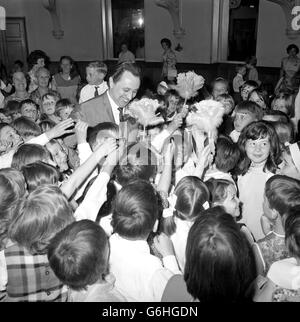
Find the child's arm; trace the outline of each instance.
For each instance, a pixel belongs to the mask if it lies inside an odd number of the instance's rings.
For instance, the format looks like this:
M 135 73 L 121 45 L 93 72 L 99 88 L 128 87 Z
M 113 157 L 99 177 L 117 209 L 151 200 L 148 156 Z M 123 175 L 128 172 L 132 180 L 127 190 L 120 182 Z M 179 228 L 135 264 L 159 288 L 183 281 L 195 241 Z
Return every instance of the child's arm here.
M 258 276 L 259 275 L 265 275 L 265 270 L 266 268 L 263 256 L 260 249 L 258 244 L 256 243 L 255 242 L 252 246 L 252 248 L 255 259 L 257 271 Z
M 175 146 L 174 142 L 170 142 L 166 148 L 164 155 L 164 165 L 159 182 L 157 187 L 157 191 L 164 193 L 162 194 L 168 196 L 168 194 L 171 182 L 172 172 L 172 162 L 174 155 Z
M 61 190 L 69 200 L 74 193 L 87 178 L 89 174 L 93 171 L 102 158 L 110 153 L 116 149 L 116 141 L 113 139 L 109 139 L 97 149 L 84 164 L 77 168 L 69 178 L 68 181 L 61 186 Z
M 37 137 L 33 138 L 26 142 L 26 143 L 30 143 L 42 145 L 45 145 L 52 139 L 60 137 L 66 134 L 72 133 L 75 131 L 72 129 L 67 129 L 74 125 L 74 120 L 70 119 L 68 119 L 62 122 L 61 122 L 55 126 L 53 128 L 42 134 Z
M 176 115 L 174 119 L 168 126 L 168 127 L 161 132 L 157 135 L 155 136 L 151 142 L 152 146 L 158 151 L 161 151 L 164 144 L 167 138 L 168 139 L 182 124 L 183 120 L 182 113 L 181 115 L 180 113 Z
M 178 266 L 174 251 L 173 244 L 171 240 L 166 234 L 162 233 L 161 234 L 155 237 L 154 240 L 154 245 L 158 251 L 162 254 L 164 267 L 168 269 L 174 274 L 181 274 L 180 270 Z
M 77 209 L 74 215 L 77 221 L 83 219 L 87 219 L 95 221 L 98 213 L 101 207 L 107 198 L 107 185 L 110 179 L 111 174 L 113 170 L 119 159 L 120 154 L 120 149 L 112 151 L 107 157 L 103 165 L 100 173 L 90 188 L 86 196 L 83 201 Z
M 201 179 L 203 179 L 205 171 L 208 166 L 209 162 L 211 158 L 211 154 L 210 147 L 208 144 L 201 152 L 198 158 L 198 161 L 195 169 L 193 175 L 198 177 Z

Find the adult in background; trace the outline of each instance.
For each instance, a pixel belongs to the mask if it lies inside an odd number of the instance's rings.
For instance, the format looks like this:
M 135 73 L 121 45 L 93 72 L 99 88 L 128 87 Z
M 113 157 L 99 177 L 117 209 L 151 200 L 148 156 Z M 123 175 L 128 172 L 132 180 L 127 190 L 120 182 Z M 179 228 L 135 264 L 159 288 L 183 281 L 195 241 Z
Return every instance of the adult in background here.
M 39 68 L 47 66 L 49 63 L 49 58 L 46 54 L 46 53 L 41 50 L 33 50 L 29 55 L 27 59 L 28 67 L 29 70 L 28 75 L 30 79 L 30 81 L 28 91 L 30 93 L 37 89 L 38 85 L 38 83 L 36 73 Z
M 174 81 L 177 76 L 177 72 L 176 65 L 177 61 L 176 56 L 174 52 L 171 48 L 172 44 L 170 40 L 164 37 L 161 41 L 161 45 L 164 51 L 163 54 L 162 59 L 163 57 L 163 63 L 162 74 L 161 76 L 163 80 L 172 81 Z
M 31 99 L 37 104 L 40 106 L 43 95 L 51 93 L 52 94 L 59 96 L 59 94 L 51 89 L 49 87 L 50 78 L 51 78 L 49 70 L 44 67 L 40 67 L 36 72 L 37 83 L 38 87 L 30 94 L 30 99 Z
M 135 58 L 134 54 L 130 51 L 128 49 L 128 45 L 126 43 L 122 43 L 121 46 L 121 52 L 119 53 L 119 57 L 118 64 L 125 62 L 130 62 L 134 63 L 135 62 Z
M 298 46 L 294 44 L 290 44 L 287 48 L 288 57 L 286 57 L 282 59 L 280 75 L 280 79 L 276 86 L 275 92 L 277 92 L 282 89 L 284 90 L 288 89 L 294 91 L 298 90 L 299 86 L 298 82 L 297 81 L 296 76 L 300 69 L 300 59 L 298 56 L 299 52 L 299 48 Z
M 5 104 L 9 101 L 14 100 L 20 102 L 24 100 L 29 99 L 29 93 L 26 91 L 27 83 L 25 75 L 23 72 L 14 72 L 12 77 L 13 83 L 15 90 L 15 92 L 7 97 L 6 96 L 5 103 Z
M 76 94 L 77 96 L 78 87 L 81 81 L 80 77 L 78 73 L 74 64 L 74 60 L 69 56 L 61 56 L 59 64 L 59 72 L 54 75 L 52 82 L 52 88 L 56 88 L 57 91 L 60 95 L 62 99 L 68 98 L 73 104 L 77 103 Z

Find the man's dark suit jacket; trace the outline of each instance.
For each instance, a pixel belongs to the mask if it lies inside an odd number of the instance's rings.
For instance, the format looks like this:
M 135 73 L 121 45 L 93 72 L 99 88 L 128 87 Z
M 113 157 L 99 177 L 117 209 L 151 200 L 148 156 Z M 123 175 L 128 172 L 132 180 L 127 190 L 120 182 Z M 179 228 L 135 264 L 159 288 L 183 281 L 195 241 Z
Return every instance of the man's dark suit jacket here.
M 73 117 L 79 118 L 83 121 L 87 123 L 91 127 L 93 127 L 100 123 L 105 122 L 111 122 L 115 123 L 115 121 L 110 103 L 107 93 L 106 92 L 98 97 L 97 97 L 84 102 L 78 105 L 75 109 L 73 113 Z

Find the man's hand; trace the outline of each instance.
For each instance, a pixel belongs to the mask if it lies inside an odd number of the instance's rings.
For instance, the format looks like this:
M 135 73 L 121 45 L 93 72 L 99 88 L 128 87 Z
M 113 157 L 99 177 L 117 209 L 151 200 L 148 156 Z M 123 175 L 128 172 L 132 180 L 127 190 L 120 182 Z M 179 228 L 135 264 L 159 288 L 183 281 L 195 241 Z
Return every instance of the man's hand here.
M 61 122 L 45 133 L 49 139 L 49 140 L 60 137 L 66 134 L 74 133 L 74 129 L 67 129 L 73 126 L 75 122 L 73 119 L 68 119 Z

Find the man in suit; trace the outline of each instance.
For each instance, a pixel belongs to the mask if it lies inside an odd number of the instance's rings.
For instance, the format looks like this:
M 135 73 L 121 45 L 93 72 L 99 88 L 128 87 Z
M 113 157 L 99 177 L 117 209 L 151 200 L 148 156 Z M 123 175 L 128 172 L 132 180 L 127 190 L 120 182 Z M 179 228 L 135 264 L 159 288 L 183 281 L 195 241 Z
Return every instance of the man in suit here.
M 140 86 L 140 70 L 136 64 L 127 62 L 118 65 L 113 75 L 109 79 L 109 87 L 108 91 L 98 97 L 79 104 L 75 110 L 75 116 L 86 122 L 91 127 L 103 122 L 112 122 L 119 125 L 122 120 L 124 109 L 133 98 L 135 97 Z

